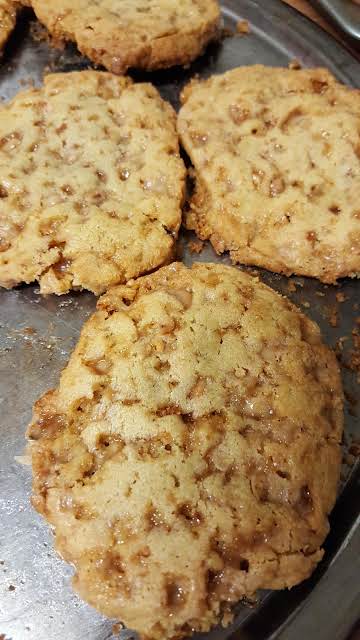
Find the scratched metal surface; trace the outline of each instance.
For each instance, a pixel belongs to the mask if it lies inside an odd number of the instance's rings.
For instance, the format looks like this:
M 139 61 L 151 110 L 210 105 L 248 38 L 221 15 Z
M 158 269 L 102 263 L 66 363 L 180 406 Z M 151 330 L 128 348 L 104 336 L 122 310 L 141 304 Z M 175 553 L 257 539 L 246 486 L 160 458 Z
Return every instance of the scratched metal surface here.
M 82 323 L 95 307 L 95 296 L 85 292 L 59 297 L 40 298 L 36 286 L 25 286 L 12 291 L 0 290 L 0 439 L 0 639 L 11 640 L 105 640 L 113 637 L 113 622 L 105 619 L 75 596 L 70 587 L 71 568 L 53 552 L 51 531 L 29 505 L 31 479 L 29 468 L 18 463 L 15 458 L 23 453 L 25 428 L 29 421 L 33 402 L 46 390 L 57 383 L 58 377 L 77 339 Z M 343 640 L 360 611 L 359 575 L 360 537 L 356 520 L 359 510 L 359 467 L 344 466 L 343 484 L 332 519 L 332 529 L 326 544 L 326 556 L 312 578 L 290 592 L 263 594 L 255 608 L 239 605 L 236 621 L 228 631 L 217 630 L 206 636 L 206 640 L 259 640 L 276 639 Z M 277 0 L 229 0 L 223 3 L 225 24 L 233 29 L 238 19 L 248 19 L 251 24 L 251 35 L 228 37 L 221 45 L 211 46 L 206 54 L 188 69 L 163 72 L 149 76 L 165 97 L 177 107 L 179 89 L 195 73 L 209 75 L 242 64 L 262 63 L 283 66 L 296 57 L 304 66 L 326 65 L 344 82 L 360 87 L 360 68 L 350 55 L 321 31 Z M 259 270 L 259 275 L 269 285 L 288 296 L 321 326 L 326 343 L 334 347 L 341 336 L 349 337 L 344 342 L 343 361 L 348 363 L 352 346 L 351 332 L 359 312 L 356 307 L 360 300 L 360 282 L 343 281 L 340 287 L 326 287 L 310 279 L 294 278 L 295 291 L 289 291 L 289 279 Z M 62 52 L 49 49 L 47 42 L 32 39 L 30 25 L 33 16 L 30 12 L 22 20 L 9 44 L 0 71 L 0 96 L 7 101 L 30 80 L 39 85 L 45 68 L 62 71 L 85 68 L 88 64 L 71 46 Z M 353 399 L 359 396 L 355 373 L 344 366 L 343 371 L 345 390 L 350 401 L 346 406 L 346 450 L 353 438 L 360 435 L 359 423 Z M 182 234 L 178 252 L 186 262 L 220 260 L 208 245 L 198 257 L 187 251 L 188 235 Z M 340 291 L 346 300 L 341 303 L 335 298 Z M 130 637 L 127 632 L 120 632 L 121 640 Z

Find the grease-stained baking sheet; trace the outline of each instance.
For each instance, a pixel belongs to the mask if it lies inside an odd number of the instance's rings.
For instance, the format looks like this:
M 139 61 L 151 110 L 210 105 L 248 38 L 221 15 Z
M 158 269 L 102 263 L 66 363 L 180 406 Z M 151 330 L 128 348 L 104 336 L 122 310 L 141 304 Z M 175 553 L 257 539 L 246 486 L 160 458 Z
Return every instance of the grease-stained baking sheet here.
M 31 416 L 32 403 L 46 390 L 57 383 L 58 377 L 76 341 L 83 322 L 95 307 L 95 296 L 86 292 L 59 297 L 40 298 L 36 286 L 24 286 L 11 291 L 0 290 L 0 515 L 0 639 L 11 640 L 106 640 L 119 635 L 115 626 L 77 598 L 70 588 L 71 569 L 53 550 L 50 529 L 29 505 L 31 470 L 14 459 L 22 454 L 25 446 L 24 433 Z M 260 594 L 259 602 L 254 608 L 240 603 L 235 623 L 227 630 L 215 630 L 205 640 L 266 640 L 272 638 L 284 640 L 343 640 L 360 612 L 360 592 L 359 577 L 360 537 L 356 519 L 359 509 L 359 468 L 356 461 L 360 432 L 357 399 L 359 392 L 356 354 L 357 320 L 360 315 L 360 282 L 344 280 L 338 287 L 326 286 L 307 278 L 286 278 L 257 269 L 260 277 L 268 284 L 293 300 L 303 311 L 320 324 L 325 341 L 337 350 L 343 364 L 342 371 L 347 400 L 342 489 L 331 520 L 332 528 L 326 544 L 326 555 L 312 578 L 290 592 Z M 284 66 L 296 58 L 304 66 L 326 66 L 342 81 L 360 87 L 360 68 L 357 62 L 331 38 L 278 0 L 228 0 L 222 4 L 225 24 L 234 35 L 225 38 L 221 44 L 210 46 L 205 55 L 187 69 L 175 69 L 153 74 L 134 74 L 135 79 L 147 78 L 156 84 L 163 96 L 177 107 L 180 88 L 196 73 L 204 77 L 240 65 L 259 63 Z M 23 16 L 8 46 L 0 70 L 0 95 L 5 101 L 30 82 L 40 84 L 44 71 L 66 71 L 85 68 L 90 65 L 71 45 L 62 51 L 51 49 L 35 28 L 33 14 L 29 12 Z M 218 258 L 207 243 L 201 254 L 191 254 L 188 247 L 191 235 L 184 232 L 179 243 L 179 256 L 188 264 L 195 260 L 228 262 L 228 257 Z M 249 20 L 250 34 L 240 35 L 236 29 L 239 20 Z M 121 631 L 120 640 L 130 637 L 128 632 Z

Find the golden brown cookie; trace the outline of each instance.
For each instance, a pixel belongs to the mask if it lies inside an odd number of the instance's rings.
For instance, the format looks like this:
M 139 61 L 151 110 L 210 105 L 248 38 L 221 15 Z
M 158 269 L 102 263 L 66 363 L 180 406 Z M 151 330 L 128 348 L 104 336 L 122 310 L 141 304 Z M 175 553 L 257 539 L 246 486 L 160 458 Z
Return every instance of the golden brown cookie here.
M 48 29 L 55 40 L 75 41 L 80 51 L 95 63 L 103 65 L 113 73 L 125 73 L 129 66 L 149 70 L 187 64 L 200 55 L 210 40 L 214 39 L 219 34 L 220 7 L 217 0 L 79 0 L 75 2 L 71 0 L 30 0 L 37 17 Z
M 193 82 L 185 88 L 182 98 L 183 104 L 178 120 L 178 129 L 183 144 L 195 167 L 196 187 L 186 225 L 204 239 L 210 239 L 217 252 L 229 251 L 234 262 L 261 266 L 276 272 L 312 276 L 330 284 L 343 276 L 360 276 L 360 142 L 359 133 L 360 111 L 360 91 L 340 85 L 326 69 L 296 70 L 254 66 L 235 69 L 202 82 Z
M 0 285 L 9 288 L 23 282 L 39 281 L 42 293 L 65 293 L 71 289 L 84 288 L 99 294 L 111 285 L 117 284 L 164 264 L 172 254 L 181 220 L 185 168 L 179 154 L 174 111 L 150 84 L 133 84 L 130 79 L 93 71 L 47 75 L 44 87 L 19 93 L 11 103 L 1 109 L 0 120 Z
M 12 0 L 0 0 L 0 55 L 2 50 L 15 26 L 16 22 L 16 3 Z
M 73 584 L 82 597 L 106 615 L 119 619 L 148 640 L 180 639 L 195 630 L 205 631 L 221 619 L 228 606 L 261 588 L 278 589 L 292 586 L 309 576 L 324 553 L 320 548 L 329 529 L 327 516 L 335 501 L 341 456 L 339 443 L 342 435 L 342 393 L 338 366 L 334 354 L 322 343 L 319 329 L 286 299 L 252 277 L 232 267 L 199 263 L 190 269 L 175 263 L 152 274 L 108 291 L 98 302 L 97 311 L 85 325 L 77 346 L 56 390 L 50 391 L 37 402 L 29 431 L 33 470 L 33 504 L 54 528 L 57 550 L 77 568 Z

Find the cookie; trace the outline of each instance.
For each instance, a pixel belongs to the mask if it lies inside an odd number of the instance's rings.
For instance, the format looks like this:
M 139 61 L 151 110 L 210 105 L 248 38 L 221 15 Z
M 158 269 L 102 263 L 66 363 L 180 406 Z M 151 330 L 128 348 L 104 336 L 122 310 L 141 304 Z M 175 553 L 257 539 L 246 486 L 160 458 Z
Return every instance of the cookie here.
M 142 639 L 162 640 L 186 637 L 194 630 L 208 631 L 233 603 L 261 588 L 275 589 L 291 587 L 309 576 L 323 555 L 321 546 L 329 528 L 327 516 L 334 503 L 339 475 L 342 422 L 342 394 L 338 367 L 334 354 L 322 343 L 319 328 L 289 302 L 256 279 L 232 267 L 199 263 L 190 269 L 175 263 L 150 275 L 110 290 L 98 302 L 97 311 L 85 325 L 77 346 L 56 390 L 50 391 L 37 402 L 29 432 L 33 472 L 33 504 L 54 528 L 57 550 L 76 568 L 74 586 L 81 596 L 100 611 L 138 631 Z
M 10 288 L 22 282 L 39 281 L 41 292 L 62 294 L 72 289 L 84 288 L 99 294 L 112 285 L 124 282 L 169 261 L 180 225 L 185 175 L 184 165 L 180 158 L 173 110 L 150 84 L 133 84 L 129 78 L 119 78 L 107 73 L 85 71 L 47 76 L 43 87 L 19 93 L 13 101 L 1 109 L 0 126 L 0 286 Z
M 16 22 L 16 6 L 14 1 L 10 0 L 0 0 L 0 55 L 9 37 L 15 26 Z
M 182 142 L 194 165 L 196 186 L 186 224 L 203 239 L 209 238 L 218 253 L 229 251 L 233 262 L 255 265 L 277 272 L 315 277 L 326 283 L 333 283 L 339 278 L 360 276 L 360 143 L 359 138 L 360 92 L 340 85 L 330 73 L 322 69 L 296 70 L 254 66 L 235 69 L 202 82 L 193 82 L 184 89 L 182 97 L 183 106 L 178 117 L 178 129 Z
M 202 53 L 209 41 L 217 37 L 219 33 L 220 8 L 217 0 L 149 0 L 79 0 L 75 3 L 71 0 L 58 0 L 51 2 L 47 0 L 30 0 L 37 17 L 47 28 L 56 41 L 74 41 L 82 53 L 95 63 L 103 65 L 111 72 L 121 74 L 131 67 L 151 70 L 189 63 Z

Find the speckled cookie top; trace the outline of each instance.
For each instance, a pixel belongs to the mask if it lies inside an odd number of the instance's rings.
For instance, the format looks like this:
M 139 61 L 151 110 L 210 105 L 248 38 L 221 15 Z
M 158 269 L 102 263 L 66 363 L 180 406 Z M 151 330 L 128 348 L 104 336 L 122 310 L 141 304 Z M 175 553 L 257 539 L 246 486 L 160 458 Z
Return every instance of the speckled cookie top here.
M 130 67 L 139 67 L 145 69 L 154 69 L 189 63 L 201 53 L 209 41 L 217 36 L 219 31 L 220 8 L 217 0 L 79 0 L 75 2 L 71 0 L 29 0 L 38 18 L 48 29 L 55 39 L 75 41 L 80 51 L 94 62 L 101 64 L 114 73 L 124 73 Z
M 11 0 L 0 0 L 0 55 L 5 44 L 8 38 L 15 26 L 16 22 L 16 3 Z
M 259 65 L 234 69 L 204 81 L 190 83 L 183 92 L 183 106 L 178 117 L 178 128 L 182 141 L 195 167 L 196 189 L 186 224 L 203 238 L 210 238 L 218 253 L 229 249 L 234 261 L 261 266 L 276 271 L 317 277 L 324 282 L 335 282 L 339 277 L 360 275 L 360 145 L 359 140 L 360 92 L 339 84 L 329 72 L 321 69 L 299 70 L 264 67 Z
M 99 294 L 111 285 L 120 283 L 163 264 L 172 253 L 181 219 L 185 171 L 179 152 L 174 112 L 150 84 L 133 84 L 129 78 L 118 78 L 107 73 L 85 71 L 47 76 L 43 87 L 18 94 L 11 103 L 1 108 L 0 117 L 0 286 L 11 287 L 22 282 L 40 281 L 41 293 L 64 293 L 73 288 L 85 288 Z
M 194 630 L 207 630 L 222 618 L 231 604 L 261 588 L 287 588 L 308 577 L 322 556 L 321 545 L 328 530 L 327 516 L 334 503 L 339 474 L 342 421 L 342 390 L 335 356 L 322 343 L 318 327 L 281 296 L 252 277 L 234 268 L 211 264 L 198 264 L 189 269 L 181 264 L 173 264 L 153 274 L 108 291 L 99 301 L 97 311 L 84 326 L 79 342 L 56 390 L 49 392 L 36 404 L 30 432 L 33 472 L 33 504 L 55 528 L 57 549 L 76 567 L 75 587 L 81 596 L 106 615 L 119 619 L 148 639 L 182 638 Z

